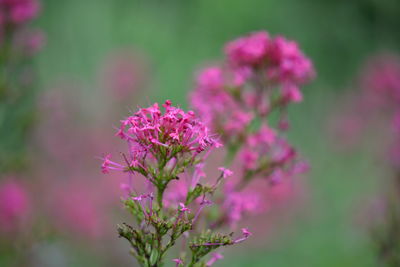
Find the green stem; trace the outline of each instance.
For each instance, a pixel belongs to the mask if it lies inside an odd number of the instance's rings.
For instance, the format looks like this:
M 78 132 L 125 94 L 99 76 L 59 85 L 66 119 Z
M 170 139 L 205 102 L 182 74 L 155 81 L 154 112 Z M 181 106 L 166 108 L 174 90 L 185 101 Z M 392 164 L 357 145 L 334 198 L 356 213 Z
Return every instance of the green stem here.
M 165 186 L 158 186 L 157 189 L 157 195 L 156 199 L 160 210 L 162 209 L 163 205 L 163 195 L 166 188 Z

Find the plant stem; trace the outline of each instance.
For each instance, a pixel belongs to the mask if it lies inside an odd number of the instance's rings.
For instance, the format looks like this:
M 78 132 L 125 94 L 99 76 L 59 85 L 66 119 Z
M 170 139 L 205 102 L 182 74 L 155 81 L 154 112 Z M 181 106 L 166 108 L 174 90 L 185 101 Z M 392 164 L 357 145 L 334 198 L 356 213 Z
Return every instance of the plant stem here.
M 158 186 L 157 189 L 157 197 L 156 197 L 159 208 L 161 210 L 163 206 L 163 195 L 166 188 L 165 186 Z

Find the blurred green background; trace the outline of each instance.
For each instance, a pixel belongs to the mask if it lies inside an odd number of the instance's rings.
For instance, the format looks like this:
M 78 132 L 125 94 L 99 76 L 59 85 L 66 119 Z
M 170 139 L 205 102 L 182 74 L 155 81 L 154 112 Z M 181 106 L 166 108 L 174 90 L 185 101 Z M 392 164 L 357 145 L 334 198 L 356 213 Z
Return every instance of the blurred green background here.
M 290 108 L 290 118 L 293 122 L 290 138 L 310 161 L 313 170 L 306 181 L 309 203 L 303 214 L 293 217 L 289 228 L 277 229 L 276 237 L 265 236 L 265 240 L 253 240 L 246 249 L 234 248 L 229 250 L 218 266 L 325 266 L 376 266 L 372 245 L 360 221 L 360 212 L 366 198 L 375 192 L 379 186 L 380 166 L 376 164 L 368 147 L 347 154 L 336 150 L 327 132 L 328 117 L 339 107 L 338 96 L 348 88 L 366 57 L 381 50 L 400 50 L 400 27 L 400 0 L 249 0 L 245 1 L 223 0 L 172 0 L 168 1 L 100 0 L 78 0 L 60 1 L 48 0 L 43 2 L 43 12 L 36 24 L 47 33 L 47 46 L 37 59 L 41 87 L 45 91 L 54 81 L 68 79 L 84 84 L 81 94 L 93 110 L 103 108 L 96 101 L 96 86 L 99 68 L 107 55 L 116 49 L 130 47 L 144 54 L 150 62 L 152 85 L 145 94 L 147 100 L 142 104 L 169 99 L 183 107 L 187 107 L 187 94 L 192 87 L 194 74 L 198 68 L 207 63 L 222 58 L 222 48 L 226 42 L 246 33 L 257 30 L 267 30 L 273 35 L 280 34 L 297 41 L 302 49 L 314 62 L 318 77 L 312 84 L 304 88 L 305 102 Z M 79 266 L 94 266 L 83 262 Z

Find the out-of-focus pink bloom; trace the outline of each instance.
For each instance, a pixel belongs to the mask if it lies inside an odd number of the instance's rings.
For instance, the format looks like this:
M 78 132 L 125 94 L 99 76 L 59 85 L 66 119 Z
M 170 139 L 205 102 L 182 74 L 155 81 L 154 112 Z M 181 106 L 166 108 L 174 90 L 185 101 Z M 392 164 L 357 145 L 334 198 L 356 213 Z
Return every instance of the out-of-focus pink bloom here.
M 39 1 L 35 0 L 0 0 L 0 9 L 4 11 L 4 15 L 6 15 L 4 19 L 7 22 L 18 24 L 24 23 L 36 17 L 40 9 Z
M 239 156 L 241 160 L 243 169 L 245 171 L 258 171 L 252 175 L 258 175 L 262 177 L 266 176 L 270 182 L 274 184 L 279 181 L 278 177 L 284 176 L 288 177 L 299 173 L 294 171 L 297 161 L 296 156 L 297 154 L 295 150 L 285 139 L 277 137 L 276 132 L 267 126 L 265 125 L 260 127 L 259 131 L 251 135 L 249 135 L 247 141 L 240 152 Z
M 252 233 L 246 228 L 242 228 L 241 230 L 244 237 L 248 237 L 252 235 Z
M 283 37 L 279 36 L 272 41 L 269 53 L 271 61 L 271 67 L 267 71 L 267 75 L 270 79 L 277 80 L 284 82 L 289 82 L 297 84 L 302 84 L 314 78 L 315 74 L 312 63 L 300 50 L 296 42 L 287 40 Z
M 11 180 L 4 180 L 0 185 L 0 231 L 9 232 L 16 230 L 20 227 L 25 223 L 30 211 L 31 205 L 27 190 L 25 188 L 22 184 L 13 179 Z
M 223 255 L 222 255 L 219 253 L 213 253 L 210 259 L 206 264 L 207 267 L 214 265 L 215 262 L 224 258 Z
M 261 144 L 266 146 L 267 147 L 273 145 L 276 139 L 276 133 L 273 129 L 268 126 L 264 124 L 260 127 L 259 131 L 249 136 L 247 141 L 250 147 L 256 147 Z
M 367 99 L 367 103 L 372 103 L 397 106 L 397 104 L 400 100 L 400 56 L 387 53 L 378 55 L 370 59 L 362 71 L 360 81 L 361 86 L 365 92 L 365 98 Z
M 263 60 L 264 60 L 270 44 L 270 38 L 268 32 L 256 32 L 244 37 L 235 40 L 227 44 L 225 51 L 229 59 L 233 64 L 240 65 L 256 65 L 261 64 Z
M 234 134 L 237 133 L 243 132 L 253 119 L 254 115 L 250 112 L 234 111 L 232 116 L 233 117 L 226 121 L 224 128 L 225 132 L 230 132 Z
M 346 102 L 348 102 L 344 112 L 340 112 L 339 116 L 334 117 L 333 125 L 335 134 L 339 137 L 338 143 L 344 145 L 357 143 L 366 132 L 367 129 L 376 128 L 380 129 L 379 134 L 389 135 L 389 138 L 380 138 L 381 141 L 388 140 L 393 136 L 392 143 L 393 148 L 397 147 L 396 143 L 399 139 L 395 135 L 399 132 L 400 126 L 400 117 L 399 113 L 400 97 L 400 57 L 396 55 L 388 53 L 382 53 L 368 59 L 365 65 L 361 70 L 358 86 L 358 91 L 357 95 L 351 95 L 347 97 Z M 390 158 L 395 160 L 396 156 L 395 149 L 390 149 Z
M 238 238 L 233 241 L 233 243 L 238 244 L 236 243 L 240 243 L 248 239 L 252 234 L 247 228 L 243 228 L 241 229 L 242 233 L 242 237 Z
M 244 191 L 235 191 L 229 183 L 225 188 L 225 197 L 222 208 L 224 214 L 226 214 L 228 222 L 231 227 L 235 227 L 240 220 L 245 216 L 259 214 L 265 209 L 261 203 L 262 199 L 259 192 L 251 189 Z
M 259 157 L 258 153 L 247 148 L 243 148 L 240 154 L 241 161 L 242 159 L 243 166 L 245 169 L 252 170 L 256 168 L 257 166 L 258 161 Z
M 266 70 L 267 75 L 269 79 L 284 82 L 290 82 L 296 84 L 301 84 L 306 82 L 310 79 L 314 77 L 315 73 L 311 62 L 300 50 L 296 42 L 288 40 L 280 36 L 273 38 L 269 37 L 268 32 L 256 32 L 228 43 L 225 50 L 229 60 L 233 65 L 246 66 L 263 66 Z
M 228 43 L 225 49 L 227 57 L 227 62 L 218 67 L 213 67 L 203 70 L 198 77 L 195 90 L 191 95 L 191 102 L 194 108 L 205 122 L 214 132 L 218 133 L 225 144 L 241 147 L 240 154 L 244 168 L 250 170 L 255 170 L 263 166 L 270 165 L 272 169 L 276 164 L 281 165 L 289 164 L 296 156 L 293 149 L 285 149 L 282 141 L 275 143 L 277 133 L 265 125 L 260 128 L 254 127 L 274 110 L 280 110 L 280 128 L 284 130 L 288 128 L 285 110 L 289 104 L 303 101 L 300 86 L 312 79 L 315 75 L 311 61 L 302 53 L 296 42 L 288 40 L 280 36 L 272 38 L 267 32 L 257 32 Z
M 233 175 L 233 171 L 232 171 L 228 169 L 223 167 L 219 167 L 218 170 L 220 170 L 222 173 L 222 177 L 225 178 L 226 178 Z
M 288 102 L 292 102 L 297 103 L 302 101 L 303 99 L 303 98 L 302 94 L 297 85 L 292 84 L 286 84 L 282 86 L 282 91 L 283 101 Z
M 223 70 L 219 67 L 209 67 L 202 71 L 197 78 L 197 82 L 199 86 L 208 88 L 212 90 L 213 89 L 218 90 L 224 85 Z

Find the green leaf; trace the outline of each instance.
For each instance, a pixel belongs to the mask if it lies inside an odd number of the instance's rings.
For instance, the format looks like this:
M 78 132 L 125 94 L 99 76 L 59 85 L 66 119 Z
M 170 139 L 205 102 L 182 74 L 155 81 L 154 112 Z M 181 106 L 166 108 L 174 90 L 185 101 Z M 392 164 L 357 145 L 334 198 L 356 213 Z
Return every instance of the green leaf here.
M 158 261 L 159 253 L 157 249 L 153 249 L 150 256 L 150 264 L 151 266 L 155 265 Z

